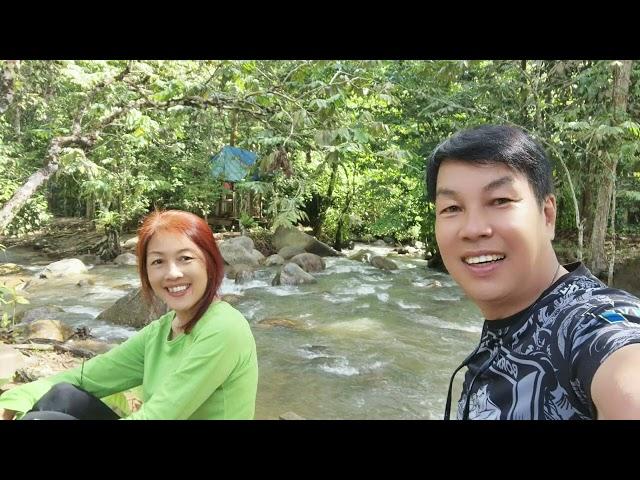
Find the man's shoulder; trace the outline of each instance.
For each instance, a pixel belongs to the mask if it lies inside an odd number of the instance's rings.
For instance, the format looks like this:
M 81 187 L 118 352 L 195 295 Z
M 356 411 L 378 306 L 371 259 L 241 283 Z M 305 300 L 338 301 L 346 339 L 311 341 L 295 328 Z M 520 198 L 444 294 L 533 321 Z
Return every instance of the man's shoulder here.
M 576 319 L 593 319 L 604 314 L 602 320 L 615 322 L 620 319 L 620 315 L 631 321 L 640 322 L 640 299 L 625 291 L 607 286 L 591 274 L 585 266 L 580 263 L 577 267 L 573 265 L 571 270 L 564 280 L 557 285 L 542 299 L 537 310 L 543 313 L 543 317 L 551 316 L 562 321 L 572 321 Z

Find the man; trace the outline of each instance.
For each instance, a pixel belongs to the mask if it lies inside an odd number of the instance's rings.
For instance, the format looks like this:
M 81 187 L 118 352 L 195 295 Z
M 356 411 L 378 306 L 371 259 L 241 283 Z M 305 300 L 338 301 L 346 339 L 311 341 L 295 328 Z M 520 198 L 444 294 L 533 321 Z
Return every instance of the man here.
M 482 312 L 485 320 L 479 345 L 454 373 L 468 366 L 458 407 L 458 419 L 608 419 L 640 418 L 640 300 L 624 291 L 609 288 L 597 279 L 579 262 L 564 266 L 559 264 L 551 243 L 555 233 L 556 207 L 550 162 L 540 145 L 520 129 L 509 126 L 483 126 L 458 133 L 436 147 L 427 164 L 427 189 L 430 201 L 435 202 L 437 242 L 445 265 L 451 275 Z M 452 375 L 444 419 L 450 418 Z

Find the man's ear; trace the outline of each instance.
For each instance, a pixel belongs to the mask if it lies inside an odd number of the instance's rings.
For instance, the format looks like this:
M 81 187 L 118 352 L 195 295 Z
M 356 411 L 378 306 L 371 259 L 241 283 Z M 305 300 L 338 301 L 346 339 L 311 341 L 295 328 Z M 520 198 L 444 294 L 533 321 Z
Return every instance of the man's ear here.
M 557 212 L 556 205 L 556 199 L 555 195 L 551 194 L 546 197 L 543 206 L 543 212 L 545 220 L 545 226 L 549 229 L 551 236 L 552 241 L 555 237 L 555 225 Z

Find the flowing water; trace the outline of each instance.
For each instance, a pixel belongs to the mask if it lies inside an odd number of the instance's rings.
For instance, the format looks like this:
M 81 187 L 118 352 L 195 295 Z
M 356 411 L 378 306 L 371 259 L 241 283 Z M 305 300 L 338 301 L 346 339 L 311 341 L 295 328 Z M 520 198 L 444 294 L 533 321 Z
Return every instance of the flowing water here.
M 398 256 L 392 258 L 399 266 L 398 270 L 388 272 L 344 258 L 326 258 L 326 271 L 312 274 L 319 280 L 316 284 L 297 286 L 270 286 L 278 267 L 265 267 L 257 272 L 255 279 L 243 285 L 236 285 L 225 277 L 221 292 L 242 295 L 237 307 L 250 322 L 257 344 L 260 373 L 256 411 L 256 419 L 276 418 L 289 410 L 309 419 L 438 419 L 442 417 L 450 374 L 477 342 L 482 324 L 481 314 L 447 275 L 428 269 L 424 260 Z M 37 273 L 50 261 L 27 249 L 11 248 L 0 254 L 0 262 L 14 262 L 24 267 L 33 280 L 28 289 L 29 309 L 43 305 L 58 305 L 65 310 L 63 319 L 73 327 L 87 326 L 95 337 L 106 342 L 120 342 L 135 333 L 134 329 L 96 321 L 96 316 L 139 283 L 135 266 L 92 265 L 86 278 L 91 278 L 95 284 L 81 287 L 58 280 L 35 280 Z M 355 249 L 366 248 L 384 256 L 391 248 L 357 245 Z

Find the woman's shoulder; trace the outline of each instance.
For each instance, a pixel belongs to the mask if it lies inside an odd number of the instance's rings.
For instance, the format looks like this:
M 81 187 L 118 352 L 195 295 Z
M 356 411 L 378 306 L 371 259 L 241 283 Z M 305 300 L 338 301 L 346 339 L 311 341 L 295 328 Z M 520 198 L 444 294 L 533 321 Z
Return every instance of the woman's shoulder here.
M 198 322 L 194 328 L 194 333 L 216 333 L 232 331 L 234 332 L 245 331 L 250 328 L 248 322 L 242 313 L 228 303 L 223 301 L 218 301 L 211 304 L 209 308 Z

